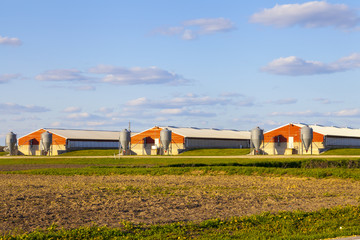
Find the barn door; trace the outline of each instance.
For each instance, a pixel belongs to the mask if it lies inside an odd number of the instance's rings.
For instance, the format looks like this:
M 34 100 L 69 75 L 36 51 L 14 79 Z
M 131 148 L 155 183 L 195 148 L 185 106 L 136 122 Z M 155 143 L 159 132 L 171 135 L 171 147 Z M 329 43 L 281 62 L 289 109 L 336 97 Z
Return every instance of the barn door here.
M 288 148 L 294 148 L 294 137 L 289 137 L 288 140 Z

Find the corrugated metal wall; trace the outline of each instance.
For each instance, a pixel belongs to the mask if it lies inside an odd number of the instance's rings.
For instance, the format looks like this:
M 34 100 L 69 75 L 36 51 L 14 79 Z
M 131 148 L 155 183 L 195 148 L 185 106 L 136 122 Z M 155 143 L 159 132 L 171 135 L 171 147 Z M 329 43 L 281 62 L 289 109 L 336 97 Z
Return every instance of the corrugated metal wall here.
M 187 149 L 200 148 L 249 148 L 250 142 L 250 140 L 238 140 L 208 139 L 204 139 L 186 138 L 185 141 L 185 145 Z
M 108 141 L 87 141 L 73 140 L 69 140 L 67 146 L 68 149 L 80 149 L 99 148 L 110 148 L 114 149 L 119 148 L 119 143 L 118 141 L 114 142 Z
M 356 147 L 360 147 L 360 139 L 358 138 L 350 138 L 332 137 L 328 137 L 327 135 L 325 142 L 326 140 L 326 146 L 328 147 L 332 146 L 345 147 L 352 147 L 352 146 Z

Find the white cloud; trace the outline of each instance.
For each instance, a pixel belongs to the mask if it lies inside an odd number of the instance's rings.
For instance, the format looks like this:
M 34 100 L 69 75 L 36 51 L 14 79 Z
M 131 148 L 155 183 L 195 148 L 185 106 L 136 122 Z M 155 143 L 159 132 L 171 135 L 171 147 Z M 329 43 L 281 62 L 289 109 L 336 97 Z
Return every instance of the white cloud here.
M 273 25 L 279 27 L 288 27 L 297 25 L 308 28 L 323 27 L 327 27 L 332 26 L 336 28 L 348 29 L 356 27 L 359 22 L 359 18 L 355 11 L 351 9 L 345 4 L 331 4 L 324 1 L 314 1 L 301 4 L 293 4 L 275 5 L 275 7 L 269 9 L 265 9 L 260 12 L 253 14 L 250 19 L 250 22 L 259 23 L 266 25 Z
M 31 105 L 26 105 L 26 106 L 13 103 L 0 103 L 0 113 L 9 114 L 21 114 L 25 112 L 36 113 L 46 112 L 50 111 L 49 109 L 44 107 Z
M 336 101 L 325 98 L 314 98 L 313 100 L 322 104 L 328 104 L 341 103 L 341 101 Z
M 82 91 L 95 91 L 96 89 L 96 87 L 95 86 L 85 85 L 84 86 L 80 86 L 74 88 L 77 90 Z
M 289 112 L 273 112 L 269 115 L 274 116 L 288 116 L 305 117 L 311 117 L 320 116 L 324 116 L 324 114 L 316 112 L 309 110 L 305 111 Z
M 0 46 L 1 44 L 3 45 L 7 45 L 18 46 L 22 45 L 22 41 L 20 39 L 16 38 L 12 38 L 0 36 Z
M 180 26 L 171 27 L 158 29 L 153 32 L 164 35 L 179 35 L 184 40 L 191 40 L 195 39 L 199 36 L 218 33 L 221 32 L 227 32 L 231 31 L 235 29 L 235 25 L 229 19 L 221 18 L 204 18 L 200 19 L 196 19 L 184 21 Z
M 62 125 L 62 123 L 57 121 L 52 123 L 49 125 L 53 127 L 58 127 Z
M 244 95 L 239 93 L 233 92 L 224 92 L 220 94 L 220 96 L 227 97 L 244 97 Z
M 169 115 L 174 115 L 189 116 L 206 117 L 213 117 L 217 115 L 215 113 L 211 113 L 198 110 L 190 110 L 186 108 L 174 108 L 172 109 L 164 109 L 160 111 L 160 114 Z
M 104 107 L 102 107 L 97 111 L 105 114 L 113 113 L 114 109 L 112 108 Z
M 360 109 L 356 108 L 354 109 L 347 109 L 338 111 L 331 114 L 332 115 L 338 117 L 360 117 Z
M 201 35 L 206 34 L 210 34 L 220 32 L 226 32 L 234 30 L 235 28 L 234 24 L 228 19 L 222 18 L 211 18 L 203 19 L 205 18 L 201 19 L 198 19 L 190 20 L 183 22 L 184 27 L 185 26 L 196 26 L 200 28 L 198 32 Z
M 300 117 L 348 117 L 360 117 L 360 110 L 359 108 L 355 108 L 353 109 L 345 109 L 337 111 L 331 112 L 323 112 L 325 113 L 311 111 L 311 110 L 304 111 L 290 112 L 273 112 L 269 115 L 274 116 L 281 116 Z
M 5 83 L 7 83 L 11 81 L 12 80 L 18 79 L 22 76 L 19 74 L 4 74 L 0 75 L 0 84 Z
M 42 81 L 81 81 L 88 80 L 89 78 L 85 76 L 84 76 L 82 72 L 76 69 L 58 69 L 54 70 L 51 70 L 47 71 L 42 74 L 36 76 L 35 79 Z
M 143 68 L 139 67 L 129 68 L 119 67 L 104 65 L 100 65 L 90 69 L 89 72 L 99 74 L 106 74 L 102 81 L 104 82 L 123 85 L 153 84 L 166 84 L 175 85 L 184 84 L 189 82 L 189 80 L 185 79 L 181 76 L 177 74 L 155 67 L 151 67 Z
M 281 105 L 293 104 L 297 103 L 298 100 L 293 98 L 287 98 L 283 99 L 275 100 L 271 101 L 267 101 L 267 103 Z
M 101 126 L 106 125 L 106 122 L 104 121 L 90 121 L 86 123 L 88 127 L 89 126 L 93 127 L 96 126 Z
M 76 120 L 83 119 L 87 119 L 91 118 L 91 114 L 90 114 L 86 112 L 82 112 L 80 113 L 73 113 L 68 115 L 67 118 L 68 119 L 72 119 Z
M 186 106 L 190 106 L 213 105 L 219 105 L 217 104 L 223 105 L 231 103 L 231 100 L 227 98 L 214 98 L 207 96 L 198 96 L 193 94 L 189 94 L 181 97 L 176 97 L 171 99 L 157 100 L 151 100 L 144 97 L 138 98 L 127 102 L 126 105 L 129 106 L 145 107 L 160 108 L 173 108 Z
M 41 120 L 41 119 L 35 116 L 30 116 L 26 117 L 22 116 L 18 116 L 20 117 L 15 117 L 10 120 L 14 121 L 18 121 L 22 122 L 27 121 L 36 121 Z
M 68 113 L 72 113 L 81 112 L 81 108 L 79 107 L 72 106 L 65 108 L 63 111 L 63 112 Z
M 102 116 L 86 112 L 74 112 L 76 113 L 71 113 L 66 116 L 65 119 L 66 120 L 70 120 L 73 122 L 80 122 L 87 121 L 91 122 L 100 121 L 104 121 L 108 118 L 106 116 Z
M 293 56 L 282 58 L 275 59 L 266 66 L 261 69 L 262 71 L 267 72 L 272 74 L 283 75 L 288 75 L 293 76 L 304 75 L 325 74 L 338 72 L 345 71 L 353 69 L 360 68 L 360 53 L 355 53 L 349 56 L 344 57 L 332 63 L 324 63 L 316 61 L 312 61 L 304 60 L 300 58 Z

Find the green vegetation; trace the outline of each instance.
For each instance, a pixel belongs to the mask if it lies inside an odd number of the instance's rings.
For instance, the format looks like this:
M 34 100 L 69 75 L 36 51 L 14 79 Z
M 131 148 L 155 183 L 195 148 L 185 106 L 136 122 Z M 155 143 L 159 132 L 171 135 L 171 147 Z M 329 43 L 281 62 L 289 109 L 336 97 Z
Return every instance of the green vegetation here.
M 0 152 L 0 156 L 5 156 L 9 154 L 9 152 Z
M 189 150 L 179 155 L 181 156 L 233 156 L 246 155 L 250 153 L 250 149 L 195 149 L 193 150 Z
M 41 157 L 39 156 L 35 158 L 20 157 L 8 158 L 0 158 L 0 165 L 13 165 L 36 164 L 48 164 L 85 165 L 103 165 L 141 167 L 166 166 L 171 167 L 200 166 L 246 166 L 269 167 L 292 168 L 338 167 L 353 168 L 360 167 L 360 157 L 350 158 L 347 157 L 331 158 L 324 157 L 318 158 L 270 158 L 264 157 L 256 158 L 251 157 L 245 158 L 241 158 L 203 157 L 199 158 L 193 157 L 171 157 L 166 156 L 128 157 L 109 157 L 105 158 L 77 157 L 72 158 L 50 157 Z
M 343 149 L 331 149 L 321 154 L 324 155 L 360 155 L 360 148 L 345 148 Z
M 187 156 L 230 156 L 245 155 L 250 153 L 250 149 L 193 149 L 195 150 L 190 150 L 183 153 L 180 155 Z M 60 155 L 59 157 L 64 156 L 111 156 L 116 155 L 120 152 L 119 151 L 118 149 L 92 149 L 87 150 L 78 150 L 65 153 Z
M 334 159 L 318 158 L 314 159 L 310 158 L 283 158 L 279 159 L 273 158 L 192 158 L 166 157 L 148 157 L 144 158 L 130 157 L 117 159 L 111 158 L 48 158 L 44 157 L 35 159 L 19 158 L 4 158 L 0 159 L 0 174 L 30 174 L 53 175 L 159 175 L 179 175 L 183 174 L 192 175 L 239 175 L 282 176 L 284 175 L 293 176 L 323 178 L 327 177 L 360 179 L 360 158 L 340 158 Z M 13 166 L 11 171 L 1 171 L 1 166 L 8 165 Z M 27 170 L 22 169 L 21 167 L 28 164 L 31 164 L 33 169 Z M 17 165 L 21 166 L 17 170 Z M 64 165 L 65 167 L 57 166 Z
M 119 154 L 119 150 L 117 149 L 90 149 L 86 150 L 78 150 L 64 153 L 59 156 L 59 157 L 64 156 L 111 156 Z
M 241 167 L 219 166 L 209 166 L 207 167 L 127 167 L 96 167 L 74 168 L 57 168 L 39 169 L 10 171 L 0 171 L 0 174 L 20 174 L 43 175 L 65 175 L 69 176 L 78 175 L 84 175 L 88 176 L 95 175 L 103 176 L 110 175 L 148 175 L 152 176 L 169 175 L 246 175 L 269 176 L 294 176 L 303 177 L 326 178 L 330 177 L 341 178 L 346 178 L 360 180 L 360 169 L 328 168 L 321 169 L 317 168 L 313 169 L 299 168 L 285 168 L 263 167 Z
M 204 221 L 199 223 L 189 222 L 178 222 L 169 224 L 157 225 L 134 224 L 130 222 L 123 221 L 119 222 L 119 227 L 115 228 L 111 228 L 104 226 L 81 227 L 76 229 L 59 229 L 55 224 L 44 230 L 37 230 L 31 233 L 13 234 L 3 235 L 2 238 L 7 240 L 14 239 L 130 239 L 227 239 L 319 239 L 330 238 L 360 234 L 360 206 L 353 206 L 339 207 L 341 206 L 329 209 L 323 209 L 313 212 L 293 211 L 295 212 L 282 212 L 275 214 L 265 212 L 259 215 L 246 216 L 242 217 L 235 217 L 228 219 L 213 219 Z

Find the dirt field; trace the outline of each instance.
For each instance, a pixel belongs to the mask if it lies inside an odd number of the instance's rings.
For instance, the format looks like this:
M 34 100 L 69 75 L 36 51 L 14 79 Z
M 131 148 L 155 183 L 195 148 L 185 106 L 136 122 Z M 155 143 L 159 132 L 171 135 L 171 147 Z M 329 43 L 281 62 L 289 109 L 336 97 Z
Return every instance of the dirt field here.
M 197 221 L 219 217 L 223 218 L 253 214 L 268 211 L 274 212 L 284 210 L 313 210 L 347 204 L 358 205 L 360 193 L 360 182 L 348 180 L 297 178 L 283 177 L 229 176 L 62 176 L 23 175 L 0 175 L 0 232 L 6 232 L 17 228 L 30 231 L 36 228 L 45 228 L 54 223 L 61 227 L 70 228 L 94 224 L 118 227 L 120 221 L 125 220 L 137 223 L 165 223 L 177 221 Z

